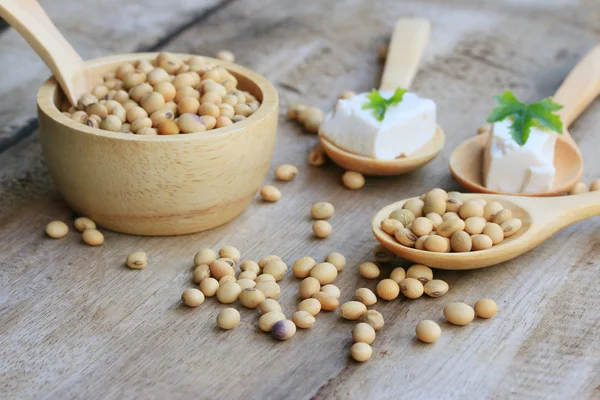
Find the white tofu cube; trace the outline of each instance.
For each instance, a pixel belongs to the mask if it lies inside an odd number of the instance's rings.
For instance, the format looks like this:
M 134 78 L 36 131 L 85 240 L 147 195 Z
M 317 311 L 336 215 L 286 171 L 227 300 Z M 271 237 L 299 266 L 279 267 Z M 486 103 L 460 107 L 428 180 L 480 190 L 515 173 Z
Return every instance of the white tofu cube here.
M 487 188 L 496 191 L 511 193 L 535 193 L 548 191 L 552 189 L 555 173 L 555 169 L 553 164 L 556 140 L 557 135 L 554 131 L 531 128 L 530 136 L 526 144 L 521 146 L 513 139 L 510 133 L 511 119 L 506 119 L 492 125 L 484 155 L 484 183 Z
M 390 160 L 400 157 L 409 156 L 417 151 L 434 137 L 436 129 L 436 104 L 431 100 L 422 98 L 412 93 L 404 93 L 403 101 L 397 105 L 388 107 L 383 121 L 379 121 L 375 118 L 371 109 L 363 109 L 364 105 L 369 102 L 367 97 L 368 93 L 364 93 L 345 100 L 339 100 L 334 110 L 328 114 L 320 129 L 320 133 L 339 148 L 358 155 L 385 160 Z M 383 91 L 379 93 L 385 98 L 390 98 L 394 93 Z

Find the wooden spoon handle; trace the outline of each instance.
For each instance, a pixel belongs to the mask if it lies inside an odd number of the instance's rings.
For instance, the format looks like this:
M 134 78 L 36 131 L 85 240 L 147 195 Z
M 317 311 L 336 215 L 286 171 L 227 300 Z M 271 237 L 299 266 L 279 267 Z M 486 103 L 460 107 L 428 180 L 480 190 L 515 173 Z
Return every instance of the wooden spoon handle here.
M 394 29 L 388 50 L 386 61 L 380 86 L 380 90 L 393 91 L 400 87 L 408 90 L 418 69 L 422 54 L 429 40 L 431 25 L 429 21 L 421 18 L 403 18 L 398 20 Z
M 568 75 L 556 92 L 554 100 L 563 105 L 563 109 L 559 111 L 566 129 L 567 129 L 600 93 L 600 45 L 597 45 L 578 63 Z
M 533 222 L 539 221 L 544 231 L 548 231 L 550 235 L 559 230 L 567 226 L 585 219 L 600 215 L 600 191 L 596 191 L 580 194 L 556 197 L 544 199 L 538 198 L 526 198 L 531 204 Z
M 0 16 L 16 29 L 19 33 L 32 47 L 50 69 L 56 78 L 71 104 L 75 105 L 81 95 L 95 86 L 101 83 L 101 79 L 91 72 L 83 60 L 62 35 L 36 0 L 0 0 Z

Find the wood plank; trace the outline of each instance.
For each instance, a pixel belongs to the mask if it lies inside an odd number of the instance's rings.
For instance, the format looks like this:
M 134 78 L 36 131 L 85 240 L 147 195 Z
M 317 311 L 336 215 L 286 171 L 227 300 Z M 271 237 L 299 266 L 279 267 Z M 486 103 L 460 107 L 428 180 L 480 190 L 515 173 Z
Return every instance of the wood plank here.
M 46 0 L 40 2 L 59 29 L 84 59 L 89 59 L 113 54 L 149 50 L 156 45 L 163 45 L 170 38 L 189 26 L 207 17 L 221 6 L 229 3 L 233 0 L 178 0 L 166 2 L 143 0 L 135 2 L 82 0 L 68 3 Z M 0 30 L 0 46 L 3 50 L 0 55 L 0 63 L 3 67 L 3 78 L 0 82 L 0 93 L 4 94 L 0 100 L 0 150 L 7 147 L 24 135 L 22 128 L 28 135 L 36 127 L 29 122 L 36 116 L 35 96 L 40 84 L 50 76 L 49 70 L 28 45 L 13 29 Z
M 183 289 L 191 286 L 191 260 L 197 248 L 235 244 L 249 260 L 276 252 L 289 264 L 305 254 L 321 260 L 330 250 L 345 253 L 349 264 L 336 281 L 346 302 L 360 286 L 375 287 L 376 282 L 359 278 L 357 269 L 376 243 L 368 229 L 371 217 L 379 207 L 437 186 L 458 189 L 446 167 L 451 150 L 479 126 L 492 105 L 490 94 L 509 87 L 525 99 L 550 95 L 577 60 L 600 39 L 599 24 L 590 19 L 600 11 L 598 4 L 584 4 L 581 9 L 566 0 L 547 7 L 538 1 L 481 2 L 479 7 L 467 1 L 382 1 L 373 5 L 357 0 L 347 0 L 327 14 L 317 0 L 298 2 L 268 1 L 231 3 L 169 44 L 166 49 L 211 54 L 224 47 L 234 51 L 240 63 L 260 71 L 277 84 L 283 106 L 300 101 L 328 108 L 342 89 L 369 90 L 378 80 L 377 46 L 383 42 L 398 15 L 420 15 L 432 19 L 434 28 L 422 70 L 415 79 L 414 90 L 435 99 L 449 143 L 439 158 L 421 170 L 394 178 L 371 178 L 360 192 L 349 192 L 340 183 L 341 170 L 331 164 L 319 169 L 306 165 L 306 154 L 316 139 L 282 117 L 273 165 L 292 162 L 301 170 L 295 181 L 280 184 L 284 199 L 273 205 L 256 200 L 236 221 L 208 232 L 173 238 L 141 238 L 106 232 L 106 243 L 97 249 L 84 246 L 75 233 L 57 242 L 43 236 L 45 222 L 55 219 L 70 220 L 71 214 L 55 190 L 41 158 L 37 136 L 32 136 L 0 155 L 0 360 L 0 392 L 4 397 L 101 398 L 143 397 L 256 398 L 594 398 L 600 391 L 600 295 L 595 284 L 600 278 L 600 217 L 569 227 L 529 254 L 495 267 L 465 272 L 435 271 L 452 289 L 441 299 L 398 300 L 373 306 L 387 319 L 373 346 L 374 357 L 361 366 L 348 359 L 352 322 L 340 320 L 338 313 L 321 313 L 312 331 L 300 331 L 291 341 L 279 343 L 256 330 L 257 313 L 240 307 L 242 322 L 234 331 L 222 332 L 215 327 L 216 314 L 224 307 L 211 299 L 194 311 L 181 306 L 178 299 Z M 451 300 L 472 303 L 482 297 L 493 297 L 501 307 L 497 317 L 461 328 L 442 323 L 442 307 Z M 595 156 L 600 137 L 593 132 L 600 113 L 597 102 L 571 129 L 586 160 L 585 181 L 600 176 L 600 163 Z M 311 238 L 309 212 L 312 202 L 330 200 L 336 207 L 331 238 L 321 241 Z M 443 337 L 433 347 L 414 340 L 414 325 L 427 317 L 441 322 Z M 288 275 L 282 283 L 281 303 L 288 316 L 295 310 L 298 280 Z M 148 269 L 132 272 L 122 265 L 127 254 L 141 248 L 149 253 Z

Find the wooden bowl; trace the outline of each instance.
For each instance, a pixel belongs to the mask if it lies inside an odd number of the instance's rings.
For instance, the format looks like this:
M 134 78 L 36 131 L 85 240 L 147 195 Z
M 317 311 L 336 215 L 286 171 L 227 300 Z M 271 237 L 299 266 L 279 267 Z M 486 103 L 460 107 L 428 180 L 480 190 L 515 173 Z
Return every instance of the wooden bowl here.
M 276 138 L 278 110 L 278 95 L 275 89 L 265 78 L 243 67 L 207 57 L 208 62 L 223 66 L 238 79 L 238 87 L 255 95 L 261 102 L 259 109 L 247 119 L 226 127 L 201 133 L 166 136 L 147 136 L 105 131 L 80 124 L 63 115 L 57 107 L 65 97 L 53 77 L 42 85 L 37 96 L 40 135 L 44 156 L 54 182 L 67 203 L 79 214 L 90 218 L 103 228 L 124 233 L 140 235 L 179 235 L 207 230 L 232 220 L 247 207 L 260 187 L 269 169 Z M 156 58 L 157 53 L 140 53 L 113 56 L 93 60 L 88 63 L 99 75 L 114 69 L 122 62 Z

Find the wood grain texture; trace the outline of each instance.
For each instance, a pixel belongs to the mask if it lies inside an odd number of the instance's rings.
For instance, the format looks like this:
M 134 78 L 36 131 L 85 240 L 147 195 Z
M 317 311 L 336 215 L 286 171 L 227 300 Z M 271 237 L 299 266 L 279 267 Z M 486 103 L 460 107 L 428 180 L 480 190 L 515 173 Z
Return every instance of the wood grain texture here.
M 376 211 L 391 202 L 416 195 L 435 186 L 458 190 L 446 167 L 452 148 L 474 133 L 493 105 L 490 94 L 509 88 L 524 98 L 536 99 L 552 94 L 576 62 L 600 40 L 600 8 L 595 1 L 400 1 L 367 2 L 356 0 L 338 2 L 324 13 L 323 1 L 266 1 L 234 2 L 216 11 L 209 19 L 181 34 L 166 46 L 168 50 L 213 54 L 224 47 L 234 51 L 239 62 L 266 75 L 280 90 L 282 108 L 274 164 L 293 163 L 301 170 L 295 181 L 275 184 L 283 191 L 282 201 L 270 205 L 256 199 L 237 220 L 203 234 L 166 238 L 141 238 L 106 232 L 106 244 L 97 248 L 86 247 L 74 231 L 58 242 L 44 237 L 43 228 L 50 219 L 71 220 L 72 214 L 56 193 L 42 159 L 37 134 L 0 154 L 0 397 L 5 398 L 317 398 L 339 398 L 586 399 L 600 396 L 600 294 L 596 288 L 600 275 L 600 218 L 593 218 L 565 229 L 528 254 L 494 267 L 463 272 L 435 271 L 452 289 L 439 299 L 399 300 L 374 305 L 387 320 L 373 345 L 374 356 L 367 364 L 359 365 L 348 359 L 353 323 L 341 320 L 337 313 L 321 313 L 312 331 L 300 331 L 288 342 L 276 342 L 256 329 L 257 312 L 241 309 L 242 323 L 227 333 L 216 329 L 215 318 L 222 306 L 211 299 L 195 310 L 180 306 L 179 295 L 191 286 L 192 257 L 197 248 L 235 244 L 249 260 L 276 252 L 289 263 L 306 254 L 321 260 L 329 251 L 341 251 L 349 263 L 336 281 L 346 302 L 360 285 L 375 289 L 376 282 L 359 278 L 357 268 L 376 244 L 368 224 Z M 285 105 L 302 101 L 328 109 L 342 89 L 369 90 L 379 81 L 378 45 L 383 44 L 400 14 L 432 19 L 432 36 L 413 89 L 436 100 L 448 143 L 438 158 L 424 168 L 396 178 L 370 178 L 362 191 L 352 192 L 340 185 L 342 170 L 331 164 L 319 169 L 306 165 L 306 154 L 318 140 L 283 118 Z M 570 129 L 585 158 L 584 181 L 600 176 L 598 124 L 600 109 L 596 102 Z M 494 319 L 456 328 L 442 322 L 442 306 L 451 301 L 474 302 L 481 297 L 495 298 L 501 310 Z M 316 201 L 330 201 L 336 206 L 332 236 L 323 241 L 312 239 L 309 209 Z M 444 333 L 433 347 L 414 340 L 415 323 L 428 318 L 439 321 Z M 289 275 L 282 283 L 281 303 L 288 316 L 295 310 L 298 281 Z M 148 251 L 150 265 L 143 271 L 132 271 L 123 266 L 126 255 L 135 250 Z

